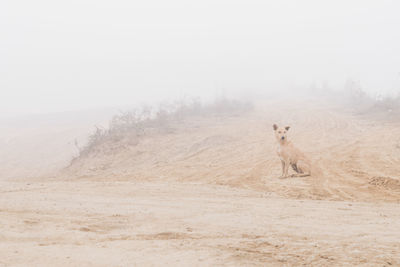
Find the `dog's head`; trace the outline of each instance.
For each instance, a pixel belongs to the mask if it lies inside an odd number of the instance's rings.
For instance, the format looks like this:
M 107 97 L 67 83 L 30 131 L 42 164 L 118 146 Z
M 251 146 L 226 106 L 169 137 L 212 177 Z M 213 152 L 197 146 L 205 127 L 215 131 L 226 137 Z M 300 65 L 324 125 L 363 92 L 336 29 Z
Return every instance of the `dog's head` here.
M 278 125 L 274 124 L 273 127 L 275 134 L 276 137 L 278 142 L 283 142 L 287 141 L 287 133 L 290 128 L 289 126 L 283 127 L 278 127 Z

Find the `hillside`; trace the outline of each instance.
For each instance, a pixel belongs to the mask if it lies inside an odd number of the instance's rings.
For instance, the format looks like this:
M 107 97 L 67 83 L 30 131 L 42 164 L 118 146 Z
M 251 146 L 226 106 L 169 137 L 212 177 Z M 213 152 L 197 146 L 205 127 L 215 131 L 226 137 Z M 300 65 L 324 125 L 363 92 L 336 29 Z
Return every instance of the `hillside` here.
M 396 201 L 400 196 L 400 128 L 397 122 L 366 120 L 364 116 L 356 115 L 340 106 L 320 101 L 295 101 L 258 103 L 254 110 L 232 115 L 193 116 L 172 124 L 166 133 L 147 134 L 139 139 L 126 139 L 116 142 L 106 142 L 99 145 L 90 153 L 75 160 L 72 165 L 64 170 L 65 177 L 70 177 L 109 181 L 173 181 L 225 185 L 265 192 L 273 192 L 283 197 L 340 200 L 373 200 Z M 280 162 L 276 154 L 276 143 L 272 129 L 272 123 L 290 125 L 289 138 L 311 158 L 319 172 L 311 177 L 283 179 L 278 179 L 281 169 Z

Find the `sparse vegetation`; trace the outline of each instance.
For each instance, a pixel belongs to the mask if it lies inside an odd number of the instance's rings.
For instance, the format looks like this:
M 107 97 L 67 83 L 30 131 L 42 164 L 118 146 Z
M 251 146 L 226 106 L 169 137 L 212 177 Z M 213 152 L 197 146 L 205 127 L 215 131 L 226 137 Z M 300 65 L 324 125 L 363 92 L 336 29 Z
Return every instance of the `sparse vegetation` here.
M 234 116 L 253 109 L 253 105 L 250 102 L 240 101 L 224 98 L 220 98 L 209 104 L 204 104 L 197 99 L 187 100 L 182 100 L 171 103 L 166 103 L 162 104 L 157 108 L 146 106 L 128 111 L 114 116 L 110 122 L 109 127 L 105 128 L 96 126 L 95 131 L 89 136 L 87 144 L 83 147 L 79 149 L 79 154 L 77 158 L 101 151 L 102 144 L 108 143 L 110 149 L 116 149 L 128 146 L 136 145 L 142 137 L 153 134 L 162 133 L 171 133 L 174 129 L 173 127 L 189 118 L 209 116 Z
M 379 114 L 382 118 L 386 116 L 392 119 L 400 119 L 400 88 L 397 94 L 387 95 L 376 94 L 374 95 L 369 94 L 365 91 L 360 82 L 348 78 L 344 85 L 343 90 L 335 90 L 329 89 L 330 87 L 325 84 L 321 86 L 317 86 L 313 83 L 310 87 L 310 92 L 321 97 L 328 98 L 332 101 L 342 104 L 347 107 L 351 107 L 357 114 Z
M 374 113 L 379 114 L 384 116 L 400 118 L 400 95 L 387 96 L 383 96 L 378 94 L 374 96 L 367 94 L 358 83 L 347 83 L 345 88 L 349 96 L 350 103 L 355 107 L 357 112 L 361 114 L 369 114 Z
M 398 97 L 389 97 L 379 98 L 375 100 L 374 107 L 383 111 L 386 111 L 390 113 L 393 112 L 400 112 L 400 96 L 396 96 Z

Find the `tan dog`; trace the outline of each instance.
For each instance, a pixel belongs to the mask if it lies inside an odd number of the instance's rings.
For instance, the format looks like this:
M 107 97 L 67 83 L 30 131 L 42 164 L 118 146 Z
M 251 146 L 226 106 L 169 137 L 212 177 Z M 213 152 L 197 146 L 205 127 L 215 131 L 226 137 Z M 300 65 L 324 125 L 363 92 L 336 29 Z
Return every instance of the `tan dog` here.
M 311 163 L 309 159 L 289 141 L 287 137 L 287 133 L 290 127 L 288 126 L 283 128 L 279 127 L 274 123 L 273 127 L 278 144 L 277 153 L 281 160 L 282 166 L 282 174 L 281 178 L 285 178 L 288 177 L 288 172 L 290 165 L 294 171 L 298 174 L 297 176 L 311 176 Z

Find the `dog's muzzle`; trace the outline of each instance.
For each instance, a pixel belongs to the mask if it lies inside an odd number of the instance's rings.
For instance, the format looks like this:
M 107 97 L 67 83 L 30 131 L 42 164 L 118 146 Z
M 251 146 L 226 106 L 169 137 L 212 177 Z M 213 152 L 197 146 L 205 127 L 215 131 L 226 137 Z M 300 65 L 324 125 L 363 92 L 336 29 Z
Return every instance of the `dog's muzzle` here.
M 286 137 L 282 136 L 281 139 L 284 140 L 285 138 Z

